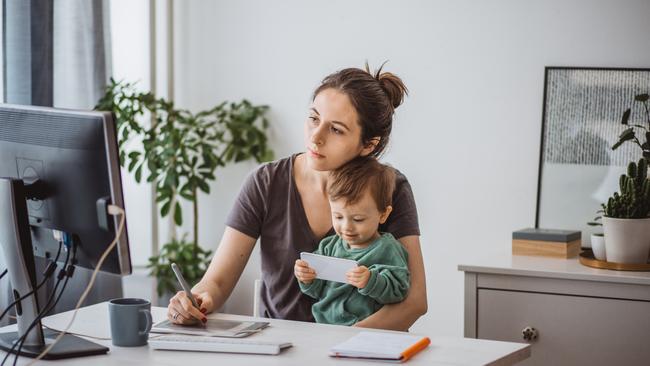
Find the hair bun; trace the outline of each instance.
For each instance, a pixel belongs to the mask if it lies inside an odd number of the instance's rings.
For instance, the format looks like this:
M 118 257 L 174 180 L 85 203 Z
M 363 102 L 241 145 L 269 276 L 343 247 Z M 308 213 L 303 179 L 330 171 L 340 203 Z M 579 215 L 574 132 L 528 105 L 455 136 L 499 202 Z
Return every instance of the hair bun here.
M 403 101 L 405 93 L 408 96 L 408 90 L 402 80 L 397 76 L 389 72 L 382 72 L 383 67 L 389 61 L 384 61 L 376 71 L 373 77 L 378 81 L 382 89 L 388 96 L 392 106 L 395 110 Z M 372 75 L 370 69 L 368 62 L 366 60 L 365 66 L 366 72 Z
M 386 93 L 389 98 L 394 109 L 401 105 L 403 101 L 405 94 L 407 95 L 408 91 L 406 87 L 402 81 L 399 77 L 389 72 L 384 72 L 376 76 L 382 88 Z

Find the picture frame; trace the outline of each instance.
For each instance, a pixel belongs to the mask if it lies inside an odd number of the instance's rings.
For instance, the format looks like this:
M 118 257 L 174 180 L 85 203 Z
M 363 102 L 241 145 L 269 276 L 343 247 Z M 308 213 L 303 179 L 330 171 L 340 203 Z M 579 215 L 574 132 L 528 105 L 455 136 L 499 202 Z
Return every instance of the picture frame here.
M 548 66 L 545 70 L 535 225 L 538 228 L 581 230 L 583 246 L 590 246 L 589 239 L 592 233 L 601 231 L 600 226 L 590 226 L 586 223 L 594 220 L 602 202 L 618 189 L 619 176 L 624 173 L 628 163 L 640 159 L 642 155 L 641 149 L 633 143 L 624 144 L 616 150 L 611 149 L 624 128 L 620 121 L 626 109 L 632 108 L 632 116 L 638 119 L 645 115 L 634 102 L 634 95 L 650 92 L 650 69 L 632 68 L 574 67 Z

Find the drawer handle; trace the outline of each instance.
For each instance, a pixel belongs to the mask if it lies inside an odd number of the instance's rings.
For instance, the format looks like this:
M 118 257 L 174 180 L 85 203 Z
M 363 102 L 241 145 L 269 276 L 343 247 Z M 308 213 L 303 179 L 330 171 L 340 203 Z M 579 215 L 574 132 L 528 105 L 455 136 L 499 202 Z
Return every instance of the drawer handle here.
M 524 340 L 530 342 L 536 340 L 538 337 L 538 333 L 537 329 L 533 327 L 527 326 L 522 331 L 522 335 Z

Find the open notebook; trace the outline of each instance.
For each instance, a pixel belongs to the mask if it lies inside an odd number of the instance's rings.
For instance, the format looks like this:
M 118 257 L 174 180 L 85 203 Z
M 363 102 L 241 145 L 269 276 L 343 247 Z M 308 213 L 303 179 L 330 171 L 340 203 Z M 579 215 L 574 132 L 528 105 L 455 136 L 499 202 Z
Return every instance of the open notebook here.
M 427 337 L 405 334 L 381 332 L 361 332 L 346 341 L 335 346 L 330 349 L 330 356 L 334 357 L 371 359 L 384 361 L 399 362 L 404 362 L 420 351 L 428 347 L 431 340 Z

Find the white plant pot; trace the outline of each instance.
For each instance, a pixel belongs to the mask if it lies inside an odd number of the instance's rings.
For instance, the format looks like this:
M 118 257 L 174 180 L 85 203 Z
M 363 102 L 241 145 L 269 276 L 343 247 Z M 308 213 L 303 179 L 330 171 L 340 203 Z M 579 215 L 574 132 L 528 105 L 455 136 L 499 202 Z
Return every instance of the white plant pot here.
M 604 237 L 605 236 L 601 235 L 592 234 L 591 237 L 591 247 L 593 251 L 595 258 L 599 260 L 606 261 L 606 250 Z
M 623 219 L 603 217 L 603 223 L 606 251 L 607 260 L 611 262 L 631 264 L 647 263 L 650 253 L 650 218 L 636 219 Z

